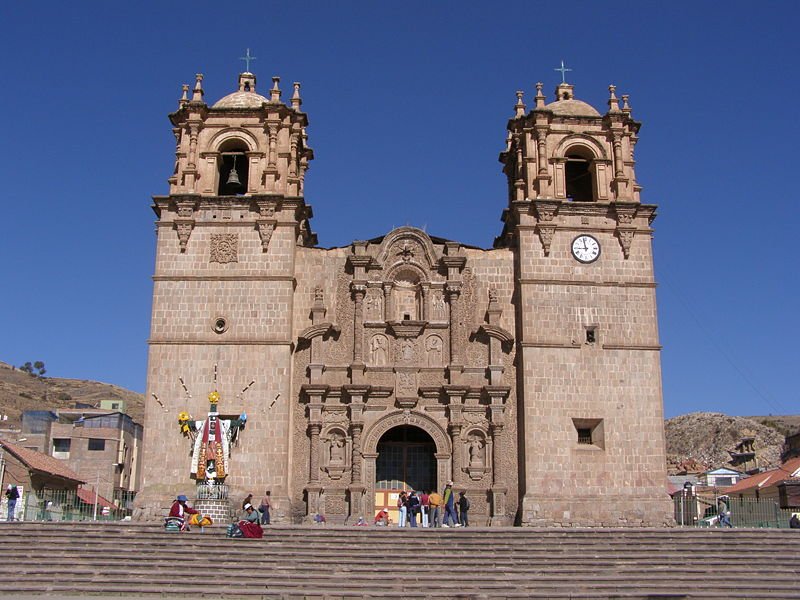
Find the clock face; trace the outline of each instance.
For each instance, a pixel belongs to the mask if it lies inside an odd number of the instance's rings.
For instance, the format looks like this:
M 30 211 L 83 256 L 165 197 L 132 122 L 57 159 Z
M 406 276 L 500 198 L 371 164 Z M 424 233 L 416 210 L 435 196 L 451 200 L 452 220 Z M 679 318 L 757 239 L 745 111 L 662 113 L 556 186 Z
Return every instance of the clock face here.
M 587 235 L 580 235 L 573 240 L 572 245 L 572 254 L 579 262 L 586 263 L 594 262 L 599 256 L 601 251 L 599 242 L 594 237 Z

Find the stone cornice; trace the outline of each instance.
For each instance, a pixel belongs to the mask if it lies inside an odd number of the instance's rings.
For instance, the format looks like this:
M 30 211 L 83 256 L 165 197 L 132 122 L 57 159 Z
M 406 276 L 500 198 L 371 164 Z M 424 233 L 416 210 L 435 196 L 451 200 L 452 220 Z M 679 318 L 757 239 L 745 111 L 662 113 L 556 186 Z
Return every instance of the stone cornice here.
M 295 279 L 293 276 L 273 275 L 257 275 L 238 274 L 234 275 L 208 275 L 204 276 L 194 275 L 156 275 L 152 276 L 152 281 L 173 281 L 177 282 L 190 281 L 278 281 L 295 283 Z
M 659 286 L 656 282 L 624 282 L 602 281 L 580 280 L 541 279 L 528 278 L 523 278 L 517 280 L 520 285 L 552 285 L 575 286 L 606 287 L 633 288 L 655 288 Z
M 253 340 L 241 339 L 211 340 L 201 340 L 183 339 L 185 340 L 150 338 L 146 342 L 151 345 L 228 345 L 255 346 L 262 345 L 266 346 L 277 345 L 281 345 L 292 346 L 292 341 L 277 339 L 271 340 Z

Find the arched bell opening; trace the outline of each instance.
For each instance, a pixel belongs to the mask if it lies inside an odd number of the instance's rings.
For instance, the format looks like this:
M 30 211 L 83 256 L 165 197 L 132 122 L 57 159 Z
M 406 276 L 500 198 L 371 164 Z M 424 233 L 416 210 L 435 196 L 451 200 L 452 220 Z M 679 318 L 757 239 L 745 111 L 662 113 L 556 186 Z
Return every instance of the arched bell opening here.
M 577 150 L 572 150 L 566 155 L 565 176 L 565 181 L 566 195 L 569 200 L 580 202 L 591 202 L 596 200 L 594 190 L 593 157 Z
M 419 494 L 423 491 L 437 490 L 437 472 L 436 443 L 428 433 L 419 427 L 402 425 L 393 428 L 384 433 L 377 445 L 376 474 L 375 483 L 376 511 L 386 507 L 395 523 L 397 520 L 397 499 L 400 492 L 415 490 Z
M 248 188 L 249 168 L 247 155 L 248 147 L 243 141 L 233 139 L 225 142 L 220 148 L 218 195 L 243 195 Z

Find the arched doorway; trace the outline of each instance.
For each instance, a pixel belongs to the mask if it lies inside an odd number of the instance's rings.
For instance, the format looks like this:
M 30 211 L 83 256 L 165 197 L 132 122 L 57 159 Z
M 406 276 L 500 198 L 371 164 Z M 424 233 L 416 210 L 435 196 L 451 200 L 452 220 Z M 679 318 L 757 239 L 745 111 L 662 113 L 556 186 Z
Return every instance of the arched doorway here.
M 421 428 L 409 425 L 400 425 L 388 430 L 381 437 L 377 445 L 375 488 L 375 509 L 387 508 L 394 523 L 398 521 L 397 499 L 400 492 L 414 490 L 420 492 L 424 490 L 434 490 L 437 486 L 437 471 L 436 444 L 432 437 Z

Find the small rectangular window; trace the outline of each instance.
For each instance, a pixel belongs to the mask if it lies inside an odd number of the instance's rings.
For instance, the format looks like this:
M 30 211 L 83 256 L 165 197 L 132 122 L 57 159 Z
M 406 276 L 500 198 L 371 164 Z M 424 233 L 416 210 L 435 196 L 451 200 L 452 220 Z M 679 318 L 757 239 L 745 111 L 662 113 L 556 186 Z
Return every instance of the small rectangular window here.
M 577 444 L 581 446 L 592 446 L 596 448 L 605 449 L 604 430 L 604 424 L 603 419 L 572 418 L 575 431 Z
M 105 439 L 97 438 L 90 438 L 88 442 L 88 450 L 93 451 L 105 451 Z
M 586 336 L 586 344 L 595 344 L 597 340 L 597 326 L 590 326 L 586 328 L 585 336 Z
M 67 438 L 53 438 L 53 453 L 69 453 L 71 446 L 71 439 Z

